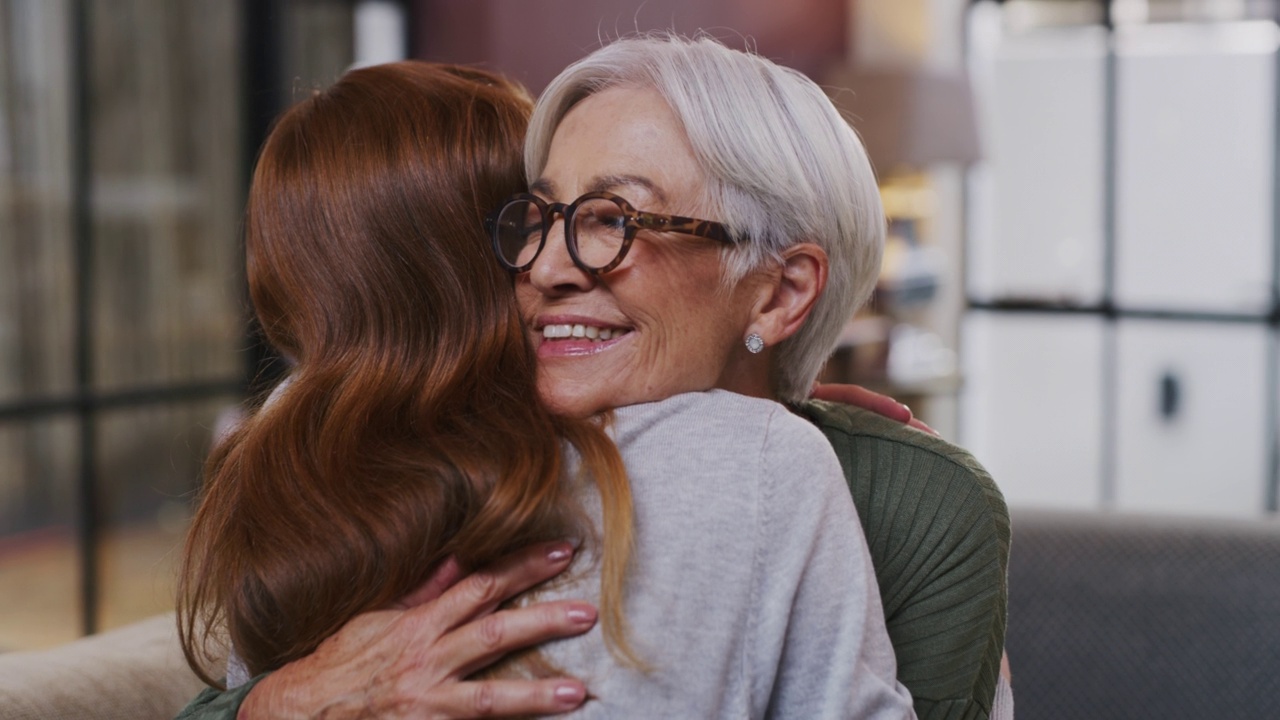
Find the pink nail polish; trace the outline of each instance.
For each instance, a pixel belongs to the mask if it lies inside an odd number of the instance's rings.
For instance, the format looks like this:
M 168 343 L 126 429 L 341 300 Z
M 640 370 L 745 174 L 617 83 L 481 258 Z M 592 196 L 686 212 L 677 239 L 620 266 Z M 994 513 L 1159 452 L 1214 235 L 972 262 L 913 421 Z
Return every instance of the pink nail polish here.
M 567 616 L 570 621 L 576 624 L 589 624 L 595 621 L 596 615 L 594 609 L 578 606 L 567 609 Z
M 554 692 L 555 698 L 568 706 L 576 706 L 584 699 L 585 695 L 584 689 L 580 686 L 571 684 L 565 684 L 557 687 Z
M 553 564 L 563 563 L 572 557 L 573 552 L 572 547 L 566 544 L 555 545 L 548 553 L 547 556 L 548 561 Z

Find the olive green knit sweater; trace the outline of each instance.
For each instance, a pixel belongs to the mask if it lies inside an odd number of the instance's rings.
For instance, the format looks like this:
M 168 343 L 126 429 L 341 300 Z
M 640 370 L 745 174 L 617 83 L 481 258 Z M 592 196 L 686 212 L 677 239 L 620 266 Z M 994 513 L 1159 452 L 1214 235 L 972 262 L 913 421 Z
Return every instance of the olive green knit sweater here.
M 1007 604 L 1007 573 L 1010 532 L 1008 513 L 1002 495 L 986 471 L 967 452 L 944 441 L 862 409 L 811 400 L 793 409 L 819 427 L 831 442 L 844 469 L 867 539 L 881 592 L 887 627 L 898 661 L 898 679 L 910 690 L 919 720 L 988 718 L 1003 651 Z

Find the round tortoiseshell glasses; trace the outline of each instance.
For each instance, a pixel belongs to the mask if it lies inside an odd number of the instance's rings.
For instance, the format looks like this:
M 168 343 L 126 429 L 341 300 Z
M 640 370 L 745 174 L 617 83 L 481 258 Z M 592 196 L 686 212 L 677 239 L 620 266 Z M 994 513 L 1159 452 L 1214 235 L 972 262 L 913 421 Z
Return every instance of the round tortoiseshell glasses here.
M 535 195 L 524 193 L 514 195 L 486 217 L 485 226 L 491 237 L 494 251 L 501 264 L 512 272 L 519 273 L 529 270 L 542 250 L 557 214 L 565 219 L 565 240 L 571 259 L 577 267 L 594 276 L 612 271 L 622 262 L 639 230 L 693 235 L 727 243 L 735 242 L 727 227 L 719 222 L 639 211 L 623 198 L 608 192 L 588 192 L 569 204 L 550 203 Z

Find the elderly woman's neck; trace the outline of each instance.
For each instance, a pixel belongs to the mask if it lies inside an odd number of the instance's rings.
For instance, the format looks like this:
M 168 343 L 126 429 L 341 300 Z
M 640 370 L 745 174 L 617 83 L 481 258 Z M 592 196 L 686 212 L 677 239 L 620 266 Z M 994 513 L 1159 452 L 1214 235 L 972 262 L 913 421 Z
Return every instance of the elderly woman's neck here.
M 770 365 L 768 357 L 761 355 L 752 357 L 739 362 L 732 362 L 725 368 L 716 384 L 716 388 L 726 390 L 748 396 L 769 399 L 777 399 L 777 393 L 768 371 Z

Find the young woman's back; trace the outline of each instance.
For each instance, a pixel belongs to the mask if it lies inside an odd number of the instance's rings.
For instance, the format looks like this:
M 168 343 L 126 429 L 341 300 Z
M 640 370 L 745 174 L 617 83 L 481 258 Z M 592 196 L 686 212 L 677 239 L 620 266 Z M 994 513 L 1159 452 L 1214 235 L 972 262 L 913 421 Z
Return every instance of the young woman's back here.
M 532 102 L 521 89 L 495 74 L 467 68 L 410 61 L 356 70 L 285 112 L 264 144 L 254 175 L 245 217 L 247 271 L 254 307 L 268 339 L 295 363 L 289 386 L 214 449 L 207 466 L 203 496 L 188 537 L 179 598 L 180 625 L 189 662 L 211 682 L 200 656 L 210 629 L 224 627 L 249 672 L 255 675 L 307 655 L 353 616 L 394 602 L 414 589 L 448 556 L 475 568 L 531 543 L 575 536 L 580 525 L 575 502 L 564 492 L 562 440 L 582 454 L 605 499 L 606 588 L 605 624 L 614 629 L 630 530 L 626 480 L 615 447 L 595 422 L 554 417 L 537 398 L 534 364 L 507 276 L 490 257 L 482 227 L 484 211 L 524 185 L 520 149 Z

